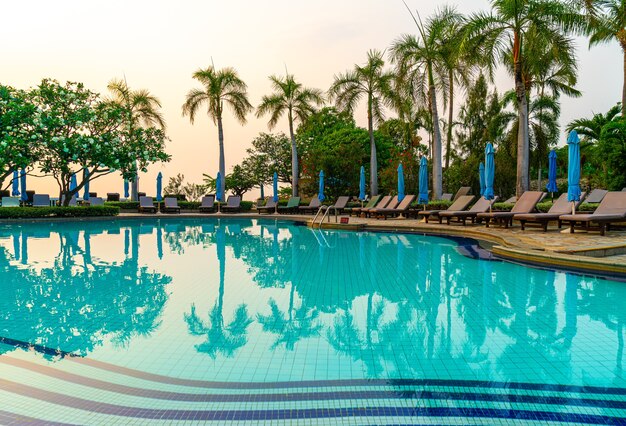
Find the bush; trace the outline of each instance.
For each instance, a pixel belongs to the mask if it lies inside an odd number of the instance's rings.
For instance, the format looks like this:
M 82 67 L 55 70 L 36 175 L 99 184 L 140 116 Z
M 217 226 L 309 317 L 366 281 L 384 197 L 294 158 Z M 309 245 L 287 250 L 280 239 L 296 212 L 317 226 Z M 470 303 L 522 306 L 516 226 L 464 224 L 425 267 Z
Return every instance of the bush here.
M 439 200 L 432 200 L 434 201 L 429 201 L 427 206 L 427 210 L 444 210 L 448 208 L 452 203 L 451 201 Z M 423 205 L 416 202 L 413 202 L 411 205 L 412 208 L 423 209 Z
M 591 212 L 595 211 L 599 204 L 593 203 L 582 203 L 577 210 L 580 211 L 587 212 Z
M 109 216 L 117 216 L 120 208 L 112 206 L 92 206 L 90 207 L 10 207 L 0 208 L 0 218 L 33 218 L 56 217 L 86 217 Z
M 511 211 L 514 205 L 514 204 L 509 203 L 497 202 L 493 204 L 492 210 L 495 211 L 504 211 L 506 212 Z
M 139 202 L 129 201 L 123 201 L 125 202 L 119 201 L 121 202 L 105 202 L 105 206 L 116 207 L 120 209 L 121 210 L 137 210 L 139 206 Z

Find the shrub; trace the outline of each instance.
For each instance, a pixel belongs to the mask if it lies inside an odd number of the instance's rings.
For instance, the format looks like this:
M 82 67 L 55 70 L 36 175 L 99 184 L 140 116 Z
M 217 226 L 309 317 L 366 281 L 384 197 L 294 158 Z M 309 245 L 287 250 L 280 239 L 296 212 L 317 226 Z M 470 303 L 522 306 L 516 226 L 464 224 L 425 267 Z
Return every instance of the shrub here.
M 86 217 L 109 216 L 115 216 L 119 214 L 119 208 L 112 206 L 92 206 L 90 207 L 15 207 L 11 208 L 7 207 L 3 208 L 0 207 L 0 218 L 33 218 L 56 217 Z
M 123 201 L 118 202 L 105 202 L 105 206 L 117 207 L 121 210 L 134 210 L 138 209 L 139 205 L 139 202 L 131 201 Z
M 493 204 L 492 210 L 495 211 L 511 211 L 514 205 L 514 204 L 509 203 L 497 202 Z
M 427 205 L 427 210 L 444 210 L 448 208 L 452 203 L 451 201 L 439 200 L 432 200 L 434 201 L 429 201 Z M 416 202 L 413 202 L 411 205 L 412 208 L 423 209 L 423 205 Z

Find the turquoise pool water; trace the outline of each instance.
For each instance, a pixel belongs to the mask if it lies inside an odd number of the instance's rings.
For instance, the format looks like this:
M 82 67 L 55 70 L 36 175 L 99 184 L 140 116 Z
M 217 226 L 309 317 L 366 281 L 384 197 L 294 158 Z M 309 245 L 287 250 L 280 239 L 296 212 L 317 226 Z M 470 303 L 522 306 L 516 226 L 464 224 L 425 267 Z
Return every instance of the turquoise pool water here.
M 141 220 L 2 225 L 0 231 L 0 423 L 49 421 L 64 424 L 129 424 L 190 422 L 300 424 L 540 424 L 626 424 L 626 378 L 622 369 L 626 307 L 626 283 L 467 257 L 476 251 L 472 241 L 408 234 L 321 231 L 275 220 L 148 218 Z

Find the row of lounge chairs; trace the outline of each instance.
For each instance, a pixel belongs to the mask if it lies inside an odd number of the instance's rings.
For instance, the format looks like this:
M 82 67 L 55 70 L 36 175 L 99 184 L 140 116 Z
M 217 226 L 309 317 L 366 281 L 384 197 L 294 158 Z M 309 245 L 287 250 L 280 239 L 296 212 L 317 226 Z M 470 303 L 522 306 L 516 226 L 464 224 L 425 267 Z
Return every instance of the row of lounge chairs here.
M 33 194 L 30 204 L 33 207 L 49 207 L 53 205 L 50 198 L 49 194 Z M 2 207 L 20 207 L 20 197 L 2 197 L 1 201 L 2 203 Z M 92 197 L 87 201 L 83 201 L 84 204 L 88 202 L 90 206 L 100 206 L 104 205 L 104 200 L 100 197 Z M 76 206 L 79 204 L 75 196 L 69 201 L 69 206 Z
M 229 196 L 226 204 L 219 207 L 220 211 L 227 213 L 235 213 L 241 211 L 241 196 Z M 209 195 L 202 198 L 199 210 L 202 213 L 215 213 L 218 209 L 214 195 Z M 141 213 L 157 213 L 157 208 L 152 197 L 142 196 L 139 200 L 139 204 L 138 211 Z M 164 203 L 161 209 L 162 213 L 180 213 L 181 209 L 178 203 L 177 198 L 173 197 L 164 197 Z

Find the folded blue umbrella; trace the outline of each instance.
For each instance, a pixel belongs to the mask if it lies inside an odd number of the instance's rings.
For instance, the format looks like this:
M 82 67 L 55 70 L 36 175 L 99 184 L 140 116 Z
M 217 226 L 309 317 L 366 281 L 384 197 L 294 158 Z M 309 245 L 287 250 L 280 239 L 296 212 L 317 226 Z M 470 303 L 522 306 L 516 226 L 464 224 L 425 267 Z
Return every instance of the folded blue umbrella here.
M 129 198 L 129 181 L 125 179 L 124 180 L 124 198 Z
M 366 196 L 366 181 L 365 170 L 364 166 L 361 166 L 360 171 L 359 193 L 359 198 L 361 201 L 365 200 Z
M 493 145 L 491 143 L 487 143 L 485 150 L 485 190 L 483 196 L 485 200 L 493 200 L 495 197 L 494 190 L 495 168 L 495 162 Z
M 548 165 L 549 166 L 548 173 L 548 183 L 546 188 L 548 192 L 555 193 L 553 192 L 558 192 L 557 181 L 556 183 L 557 177 L 557 155 L 555 151 L 551 150 L 549 154 L 549 158 Z
M 71 176 L 70 180 L 69 191 L 72 191 L 76 189 L 77 185 L 77 180 L 76 175 L 74 172 Z
M 400 163 L 397 170 L 398 174 L 398 201 L 400 202 L 404 199 L 405 195 L 405 186 L 403 168 L 402 163 Z
M 83 199 L 85 200 L 89 200 L 89 183 L 88 176 L 89 178 L 89 173 L 88 169 L 85 168 L 83 172 L 83 178 L 85 182 L 84 188 L 84 192 Z
M 162 174 L 163 173 L 159 172 L 156 179 L 156 196 L 157 202 L 161 202 L 162 200 Z
M 485 191 L 485 169 L 484 164 L 482 161 L 479 166 L 479 172 L 480 192 L 480 196 L 483 196 Z
M 222 177 L 220 173 L 220 172 L 217 173 L 216 182 L 216 199 L 219 203 L 223 201 L 222 182 Z
M 319 183 L 318 198 L 320 201 L 324 201 L 325 197 L 324 192 L 324 174 L 323 170 L 320 170 L 319 177 Z
M 20 195 L 19 186 L 19 173 L 17 169 L 13 171 L 12 188 L 12 190 L 11 195 L 15 197 Z
M 575 202 L 580 201 L 581 194 L 580 183 L 581 166 L 580 161 L 580 141 L 576 131 L 572 130 L 569 135 L 567 141 L 569 150 L 568 151 L 568 202 Z
M 423 155 L 420 161 L 419 174 L 419 190 L 418 203 L 425 206 L 428 202 L 428 165 L 426 157 Z
M 273 200 L 276 204 L 277 203 L 279 199 L 278 192 L 278 179 L 277 172 L 274 172 L 273 177 Z
M 26 172 L 23 168 L 21 171 L 20 177 L 21 195 L 21 200 L 23 201 L 27 201 L 28 199 L 28 194 L 26 193 L 27 189 L 26 182 Z

